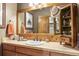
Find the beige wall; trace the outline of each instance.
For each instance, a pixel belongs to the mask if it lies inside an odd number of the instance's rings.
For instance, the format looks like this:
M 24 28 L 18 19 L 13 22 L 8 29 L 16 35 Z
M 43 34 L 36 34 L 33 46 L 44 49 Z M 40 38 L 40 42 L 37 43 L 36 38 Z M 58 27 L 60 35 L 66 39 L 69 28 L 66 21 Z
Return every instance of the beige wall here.
M 78 12 L 77 19 L 77 24 L 78 34 L 79 32 L 79 3 L 77 3 Z
M 13 20 L 12 21 L 14 25 L 14 30 L 16 34 L 16 16 L 17 8 L 17 4 L 15 3 L 7 3 L 6 6 L 6 21 L 7 19 L 6 24 L 7 24 L 9 20 Z
M 8 22 L 10 19 L 13 21 L 14 27 L 15 29 L 14 30 L 16 34 L 16 16 L 17 8 L 17 4 L 15 3 L 7 3 L 6 6 L 6 26 Z M 7 28 L 3 29 L 0 29 L 0 36 L 5 36 L 5 35 L 6 31 L 5 33 L 6 29 Z

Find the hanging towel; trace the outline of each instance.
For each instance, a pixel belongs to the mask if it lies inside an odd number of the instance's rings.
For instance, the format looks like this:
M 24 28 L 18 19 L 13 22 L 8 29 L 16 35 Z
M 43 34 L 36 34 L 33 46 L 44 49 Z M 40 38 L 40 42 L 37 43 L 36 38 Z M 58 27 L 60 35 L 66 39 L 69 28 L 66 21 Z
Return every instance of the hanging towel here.
M 13 24 L 9 24 L 8 27 L 8 34 L 14 34 L 14 28 Z
M 25 26 L 23 24 L 21 27 L 21 33 L 25 33 L 26 31 Z
M 7 24 L 6 32 L 6 36 L 10 37 L 10 36 L 14 34 L 14 28 L 13 24 Z

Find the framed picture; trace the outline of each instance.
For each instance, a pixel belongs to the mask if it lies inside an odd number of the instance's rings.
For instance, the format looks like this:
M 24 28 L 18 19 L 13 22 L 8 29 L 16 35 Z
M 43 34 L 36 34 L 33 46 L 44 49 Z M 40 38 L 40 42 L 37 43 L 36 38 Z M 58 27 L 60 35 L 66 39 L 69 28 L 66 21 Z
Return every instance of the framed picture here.
M 32 28 L 33 26 L 33 22 L 32 18 L 33 18 L 32 14 L 31 14 L 27 12 L 26 13 L 26 28 Z

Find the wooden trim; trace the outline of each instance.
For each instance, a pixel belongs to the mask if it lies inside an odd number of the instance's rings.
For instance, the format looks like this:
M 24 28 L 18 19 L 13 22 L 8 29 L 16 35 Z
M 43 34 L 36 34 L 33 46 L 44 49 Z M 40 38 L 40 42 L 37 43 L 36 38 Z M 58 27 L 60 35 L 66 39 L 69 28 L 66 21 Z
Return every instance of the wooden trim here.
M 68 4 L 61 8 L 62 9 L 64 9 L 70 7 L 70 5 L 73 3 L 69 4 Z
M 45 3 L 48 5 L 45 7 L 41 7 L 44 8 L 56 6 L 61 6 L 61 7 L 65 5 L 69 4 L 71 3 Z M 41 8 L 35 8 L 35 9 L 32 7 L 25 7 L 27 8 L 17 10 L 17 12 L 26 12 L 27 11 L 28 12 L 33 10 L 37 10 Z
M 77 6 L 75 4 L 71 4 L 71 13 L 72 25 L 72 43 L 71 41 L 72 47 L 75 47 L 77 44 L 77 26 L 76 19 L 77 13 L 76 15 L 77 11 L 76 8 L 77 10 Z
M 16 33 L 18 36 L 18 12 L 16 12 Z

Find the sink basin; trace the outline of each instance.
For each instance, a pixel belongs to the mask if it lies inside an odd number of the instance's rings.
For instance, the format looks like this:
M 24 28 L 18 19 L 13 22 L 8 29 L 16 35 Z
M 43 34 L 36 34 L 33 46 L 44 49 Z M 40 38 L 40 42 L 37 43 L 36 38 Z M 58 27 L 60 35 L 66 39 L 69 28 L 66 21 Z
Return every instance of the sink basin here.
M 35 46 L 40 45 L 41 45 L 45 43 L 44 41 L 36 41 L 32 40 L 28 40 L 24 43 L 30 45 L 37 45 Z

